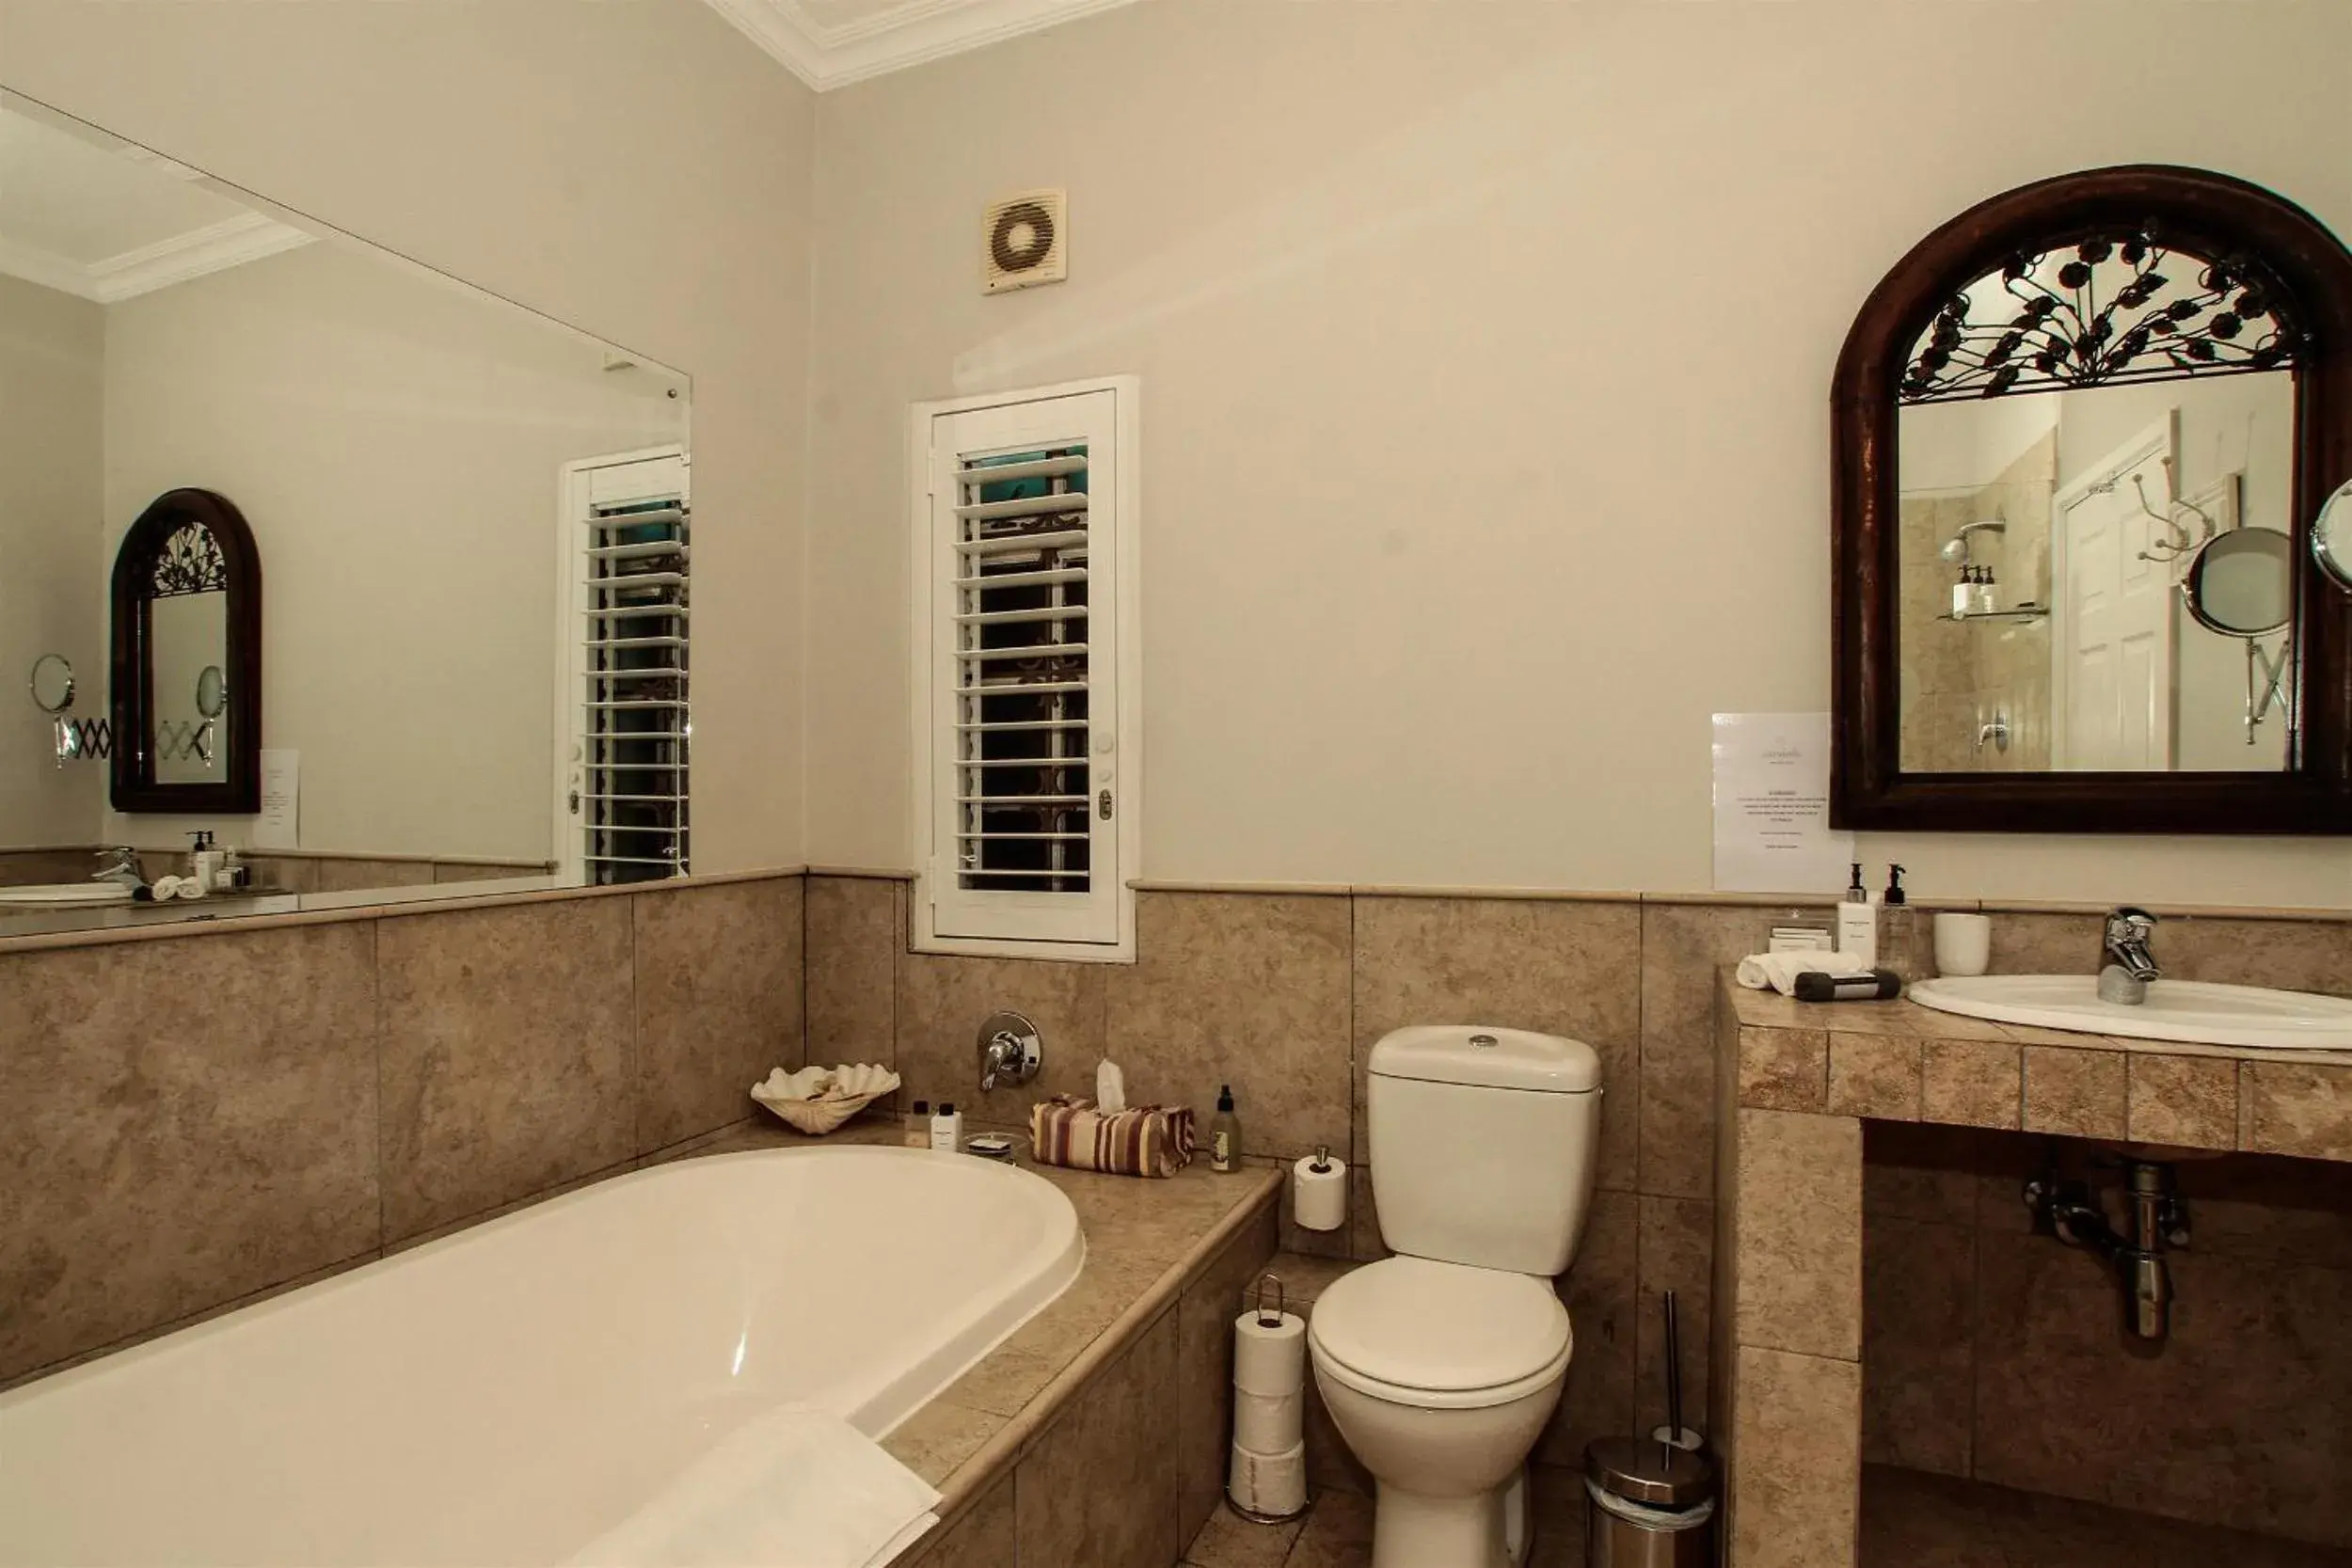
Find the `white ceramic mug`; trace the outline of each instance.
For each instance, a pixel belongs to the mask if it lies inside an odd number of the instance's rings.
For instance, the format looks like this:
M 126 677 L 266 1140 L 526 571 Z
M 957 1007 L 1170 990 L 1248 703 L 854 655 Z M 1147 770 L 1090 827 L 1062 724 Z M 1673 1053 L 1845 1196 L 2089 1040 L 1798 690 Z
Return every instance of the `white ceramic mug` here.
M 1989 967 L 1991 928 L 1990 917 L 1979 914 L 1941 911 L 1933 917 L 1933 950 L 1938 974 L 1946 976 L 1974 976 L 1985 974 Z

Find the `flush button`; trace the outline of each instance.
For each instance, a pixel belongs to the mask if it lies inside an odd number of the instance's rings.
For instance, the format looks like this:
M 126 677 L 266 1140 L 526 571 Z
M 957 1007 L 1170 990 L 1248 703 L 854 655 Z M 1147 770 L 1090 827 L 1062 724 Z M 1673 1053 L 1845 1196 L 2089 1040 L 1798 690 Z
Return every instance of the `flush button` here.
M 1499 1046 L 1499 1040 L 1496 1036 L 1486 1034 L 1475 1034 L 1470 1037 L 1469 1042 L 1473 1048 L 1484 1049 L 1490 1049 Z

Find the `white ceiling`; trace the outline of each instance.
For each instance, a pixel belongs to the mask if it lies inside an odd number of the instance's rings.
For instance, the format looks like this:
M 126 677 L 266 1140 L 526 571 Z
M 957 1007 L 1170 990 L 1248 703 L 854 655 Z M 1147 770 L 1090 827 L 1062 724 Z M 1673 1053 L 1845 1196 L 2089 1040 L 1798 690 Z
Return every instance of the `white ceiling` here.
M 102 303 L 122 299 L 309 243 L 311 236 L 262 214 L 199 182 L 197 172 L 138 149 L 97 143 L 22 114 L 0 108 L 0 272 Z
M 707 0 L 720 12 L 811 87 L 821 90 L 991 43 L 1132 2 L 1128 0 Z

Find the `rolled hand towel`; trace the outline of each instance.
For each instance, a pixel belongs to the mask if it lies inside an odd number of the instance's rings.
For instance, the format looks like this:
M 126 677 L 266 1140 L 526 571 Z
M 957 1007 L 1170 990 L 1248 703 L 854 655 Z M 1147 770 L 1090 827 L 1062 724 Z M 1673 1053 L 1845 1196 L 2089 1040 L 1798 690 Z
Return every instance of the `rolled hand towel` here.
M 1820 973 L 1839 977 L 1867 974 L 1871 968 L 1852 955 L 1822 951 L 1766 953 L 1740 959 L 1734 975 L 1739 984 L 1747 989 L 1794 994 L 1795 976 L 1803 973 Z

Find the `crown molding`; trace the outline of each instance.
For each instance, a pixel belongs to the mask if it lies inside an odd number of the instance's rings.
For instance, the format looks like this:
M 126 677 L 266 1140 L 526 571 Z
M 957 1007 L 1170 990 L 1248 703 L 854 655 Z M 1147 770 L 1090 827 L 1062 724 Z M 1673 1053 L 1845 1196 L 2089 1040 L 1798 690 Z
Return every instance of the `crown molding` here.
M 112 303 L 314 243 L 310 234 L 256 213 L 243 213 L 211 225 L 89 264 L 88 269 L 103 302 Z
M 846 24 L 829 27 L 818 24 L 797 0 L 707 0 L 715 9 L 812 88 L 820 91 L 971 50 L 1124 5 L 1134 0 L 911 0 Z
M 110 304 L 310 244 L 310 234 L 256 213 L 244 214 L 88 264 L 0 236 L 0 273 L 101 304 Z

